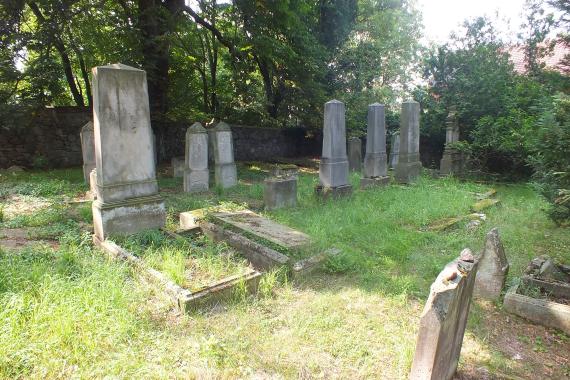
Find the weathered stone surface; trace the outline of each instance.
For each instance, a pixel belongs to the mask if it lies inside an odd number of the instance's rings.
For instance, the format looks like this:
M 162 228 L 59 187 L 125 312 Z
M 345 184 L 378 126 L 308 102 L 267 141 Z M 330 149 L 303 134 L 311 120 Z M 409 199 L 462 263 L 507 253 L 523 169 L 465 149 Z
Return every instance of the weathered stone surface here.
M 348 139 L 348 149 L 349 171 L 360 171 L 362 164 L 362 142 L 360 138 L 356 137 L 351 137 L 353 138 Z
M 344 104 L 336 99 L 325 103 L 323 139 L 323 147 L 319 171 L 320 187 L 325 189 L 330 188 L 330 189 L 351 187 L 348 182 L 349 165 L 346 150 L 345 110 Z
M 445 147 L 442 159 L 440 163 L 440 175 L 458 174 L 464 171 L 465 155 L 453 147 L 453 144 L 459 141 L 460 131 L 457 116 L 455 110 L 451 110 L 448 114 L 446 122 L 446 140 Z
M 171 159 L 171 163 L 173 175 L 174 178 L 183 178 L 184 174 L 185 157 L 174 157 Z
M 295 207 L 297 204 L 297 176 L 288 176 L 286 177 L 278 177 L 265 179 L 264 184 L 264 205 L 267 210 L 271 210 L 288 207 Z
M 366 152 L 364 162 L 364 166 L 363 177 L 372 178 L 383 177 L 387 176 L 386 138 L 385 117 L 385 108 L 383 104 L 375 103 L 368 106 Z
M 274 177 L 296 177 L 298 176 L 298 172 L 299 170 L 297 166 L 293 164 L 275 164 L 271 169 L 271 175 Z
M 96 168 L 93 168 L 90 174 L 90 182 L 89 180 L 90 188 L 90 192 L 93 200 L 97 199 L 97 172 Z
M 361 189 L 364 189 L 372 187 L 385 186 L 389 184 L 390 183 L 390 179 L 387 175 L 383 177 L 379 177 L 371 178 L 365 177 L 361 178 L 360 183 Z
M 395 179 L 401 183 L 409 183 L 417 179 L 421 172 L 421 165 L 419 153 L 419 140 L 420 136 L 419 131 L 420 107 L 419 103 L 415 101 L 407 101 L 402 103 L 400 125 L 400 149 L 398 163 L 395 168 Z
M 96 166 L 95 151 L 94 130 L 93 123 L 90 121 L 82 127 L 80 134 L 81 144 L 83 163 L 83 169 L 84 179 L 87 184 L 90 184 L 90 176 L 91 172 Z
M 223 188 L 228 188 L 237 185 L 237 170 L 234 159 L 233 142 L 232 133 L 228 124 L 224 122 L 219 122 L 214 129 L 215 136 L 213 141 L 214 149 L 215 175 L 215 183 Z
M 499 232 L 497 228 L 493 228 L 486 236 L 485 245 L 479 259 L 479 266 L 475 286 L 475 296 L 490 300 L 495 300 L 499 298 L 509 270 L 509 265 L 502 242 L 501 243 Z
M 206 131 L 201 124 L 196 122 L 192 126 L 188 128 L 186 135 L 186 149 L 183 187 L 185 192 L 196 192 L 207 191 L 209 188 L 208 151 L 208 136 Z
M 477 261 L 465 261 L 458 258 L 446 266 L 431 286 L 430 295 L 427 301 L 421 317 L 415 354 L 409 378 L 415 380 L 451 380 L 455 374 L 457 367 L 469 311 L 477 268 Z M 472 257 L 471 251 L 467 249 L 462 252 L 461 257 L 465 258 Z
M 477 202 L 471 207 L 474 212 L 478 212 L 486 209 L 499 203 L 500 201 L 496 199 L 487 198 Z
M 108 234 L 127 234 L 150 228 L 162 227 L 165 222 L 165 204 L 158 195 L 158 189 L 150 123 L 148 92 L 145 72 L 122 64 L 115 64 L 93 68 L 93 105 L 97 178 L 97 199 L 93 204 L 93 216 L 96 236 L 103 241 Z
M 551 281 L 557 281 L 566 283 L 570 282 L 570 275 L 561 270 L 558 265 L 556 265 L 552 259 L 548 257 L 542 264 L 539 270 L 537 277 L 544 280 Z
M 389 157 L 390 164 L 390 168 L 394 169 L 398 162 L 400 147 L 400 138 L 399 131 L 398 131 L 391 135 L 391 142 L 390 159 Z

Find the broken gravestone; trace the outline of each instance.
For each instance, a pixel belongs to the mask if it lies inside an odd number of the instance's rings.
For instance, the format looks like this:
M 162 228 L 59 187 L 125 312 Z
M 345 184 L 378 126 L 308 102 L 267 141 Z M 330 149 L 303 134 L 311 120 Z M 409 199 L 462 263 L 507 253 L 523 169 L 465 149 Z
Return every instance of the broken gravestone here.
M 415 380 L 451 380 L 456 372 L 466 326 L 477 268 L 477 262 L 469 249 L 464 249 L 461 253 L 459 258 L 449 263 L 439 275 L 431 287 L 430 294 L 421 317 L 415 354 L 409 378 Z
M 509 264 L 505 254 L 504 247 L 500 239 L 498 228 L 494 228 L 487 234 L 484 248 L 479 259 L 479 268 L 477 274 L 474 293 L 476 297 L 491 300 L 495 300 L 499 298 L 504 285 L 509 268 Z

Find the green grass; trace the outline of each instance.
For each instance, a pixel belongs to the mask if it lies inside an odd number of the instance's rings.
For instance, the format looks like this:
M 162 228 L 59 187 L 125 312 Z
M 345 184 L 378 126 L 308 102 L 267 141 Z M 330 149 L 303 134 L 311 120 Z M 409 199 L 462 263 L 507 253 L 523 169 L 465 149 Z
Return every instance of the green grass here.
M 0 252 L 0 378 L 241 378 L 281 376 L 285 378 L 407 378 L 415 346 L 418 322 L 430 285 L 444 264 L 456 257 L 464 246 L 480 251 L 487 231 L 498 226 L 511 267 L 508 284 L 520 276 L 531 258 L 545 253 L 563 262 L 570 262 L 570 232 L 553 224 L 544 213 L 547 205 L 527 184 L 498 186 L 424 177 L 412 186 L 393 185 L 364 191 L 358 190 L 358 175 L 351 176 L 355 191 L 349 198 L 323 202 L 312 193 L 318 180 L 316 173 L 302 172 L 299 177 L 299 207 L 263 213 L 271 218 L 309 234 L 319 249 L 335 246 L 344 253 L 328 262 L 325 270 L 309 278 L 291 283 L 278 271 L 263 279 L 259 296 L 246 297 L 180 317 L 166 299 L 138 278 L 123 264 L 106 260 L 103 254 L 91 248 L 83 224 L 91 218 L 88 206 L 47 207 L 34 217 L 5 216 L 1 227 L 34 225 L 46 234 L 59 235 L 61 245 L 58 250 L 36 245 L 18 253 Z M 224 202 L 259 204 L 262 198 L 262 181 L 268 168 L 262 164 L 240 165 L 240 184 L 235 188 L 196 195 L 181 193 L 181 179 L 158 179 L 167 204 L 171 228 L 177 223 L 177 213 Z M 533 365 L 515 360 L 490 342 L 489 308 L 473 304 L 461 365 L 479 366 L 514 377 L 528 378 Z M 27 174 L 0 180 L 3 200 L 15 191 L 46 199 L 53 205 L 86 189 L 79 170 Z M 487 219 L 476 231 L 467 231 L 463 222 L 445 232 L 426 231 L 426 225 L 443 218 L 465 215 L 476 200 L 474 193 L 486 191 L 495 186 L 500 204 L 486 210 Z M 198 252 L 186 247 L 156 256 L 154 264 L 174 278 L 184 273 L 184 259 Z M 533 336 L 527 346 L 539 356 L 564 347 Z M 199 251 L 217 260 L 225 249 L 199 241 L 191 242 L 206 248 Z M 151 240 L 133 242 L 135 248 L 159 247 L 162 243 Z M 514 337 L 527 335 L 527 331 L 511 331 Z M 561 344 L 568 344 L 568 336 L 561 334 Z M 216 268 L 214 263 L 206 261 L 206 268 Z M 505 314 L 498 308 L 492 313 Z

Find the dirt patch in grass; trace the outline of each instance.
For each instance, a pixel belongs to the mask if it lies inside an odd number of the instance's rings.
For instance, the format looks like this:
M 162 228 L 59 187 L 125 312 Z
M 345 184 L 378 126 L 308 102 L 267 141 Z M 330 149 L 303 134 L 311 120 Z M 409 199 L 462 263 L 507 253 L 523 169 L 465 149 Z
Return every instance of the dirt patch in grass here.
M 30 229 L 26 228 L 18 228 L 10 229 L 0 228 L 0 248 L 13 250 L 16 249 L 20 249 L 30 245 L 41 244 L 41 243 L 49 245 L 53 249 L 59 249 L 59 242 L 52 240 L 33 240 L 29 239 Z
M 50 206 L 51 202 L 45 198 L 25 195 L 11 194 L 6 197 L 4 201 L 2 202 L 4 206 L 3 208 L 4 216 L 8 218 L 12 218 L 19 215 L 29 215 L 33 213 L 46 208 Z

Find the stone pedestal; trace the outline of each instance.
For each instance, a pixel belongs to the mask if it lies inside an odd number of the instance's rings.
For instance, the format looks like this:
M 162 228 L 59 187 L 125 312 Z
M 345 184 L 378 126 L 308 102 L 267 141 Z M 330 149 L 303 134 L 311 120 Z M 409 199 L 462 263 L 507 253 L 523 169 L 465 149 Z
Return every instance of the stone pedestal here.
M 364 166 L 363 177 L 361 180 L 361 188 L 379 185 L 386 185 L 389 181 L 387 174 L 386 140 L 385 119 L 385 112 L 384 105 L 374 103 L 368 107 L 368 118 L 366 153 L 364 161 Z
M 90 176 L 91 172 L 96 166 L 95 152 L 94 131 L 93 123 L 90 121 L 82 127 L 80 134 L 81 144 L 83 163 L 83 169 L 84 179 L 87 184 L 90 184 Z
M 351 193 L 351 187 L 348 181 L 349 167 L 346 149 L 345 108 L 343 103 L 337 100 L 332 100 L 325 104 L 324 124 L 323 135 L 323 144 L 321 160 L 319 167 L 319 178 L 320 182 L 316 190 L 317 194 L 326 194 L 333 193 L 339 195 L 345 195 Z
M 288 207 L 295 207 L 297 204 L 297 176 L 289 176 L 287 177 L 281 177 L 269 178 L 264 180 L 264 199 L 265 209 L 270 210 Z
M 470 250 L 466 249 L 461 252 L 460 258 L 448 264 L 439 275 L 431 287 L 429 296 L 421 316 L 415 353 L 409 378 L 411 380 L 450 380 L 454 377 L 459 359 L 470 306 L 477 269 L 477 265 Z
M 398 162 L 400 147 L 400 138 L 399 131 L 391 135 L 391 142 L 390 155 L 389 160 L 391 169 L 394 169 Z
M 457 117 L 455 111 L 453 110 L 448 113 L 446 124 L 446 143 L 442 159 L 440 162 L 440 175 L 460 174 L 464 168 L 464 154 L 453 147 L 453 144 L 459 141 L 460 132 Z
M 234 159 L 234 154 L 232 133 L 229 125 L 224 122 L 219 122 L 214 129 L 214 139 L 213 143 L 214 149 L 215 175 L 215 184 L 224 188 L 228 188 L 237 185 L 237 170 Z
M 405 101 L 402 105 L 400 128 L 400 149 L 398 163 L 395 168 L 395 179 L 401 183 L 409 183 L 414 181 L 420 176 L 422 167 L 419 155 L 419 140 L 420 136 L 419 131 L 420 105 L 415 101 Z
M 355 171 L 359 172 L 362 168 L 362 142 L 360 138 L 355 137 L 348 139 L 348 149 L 349 171 Z
M 171 159 L 171 163 L 173 175 L 174 178 L 182 178 L 184 175 L 184 173 L 185 157 L 174 157 Z
M 500 297 L 509 269 L 509 265 L 503 245 L 500 239 L 498 228 L 494 228 L 486 235 L 485 246 L 479 260 L 479 268 L 477 274 L 475 285 L 475 296 L 481 298 L 495 301 Z
M 199 122 L 194 124 L 188 128 L 186 134 L 184 180 L 183 187 L 185 192 L 194 192 L 207 191 L 209 188 L 208 151 L 208 136 L 206 131 Z
M 148 92 L 145 72 L 122 64 L 114 64 L 93 68 L 93 103 L 96 161 L 97 171 L 97 199 L 93 204 L 93 214 L 95 233 L 98 239 L 103 240 L 111 234 L 130 234 L 147 229 L 164 227 L 166 214 L 163 200 L 158 194 L 152 132 L 150 124 Z

